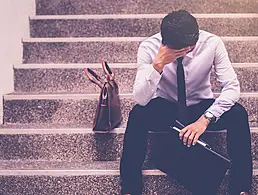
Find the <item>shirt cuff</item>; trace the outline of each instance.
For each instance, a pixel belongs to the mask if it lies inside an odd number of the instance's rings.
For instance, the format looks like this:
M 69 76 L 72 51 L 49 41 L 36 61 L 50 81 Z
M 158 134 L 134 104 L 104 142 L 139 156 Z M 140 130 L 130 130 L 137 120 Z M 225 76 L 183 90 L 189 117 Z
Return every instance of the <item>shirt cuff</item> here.
M 163 72 L 163 70 L 160 74 L 152 65 L 151 63 L 149 70 L 148 68 L 148 73 L 146 77 L 147 82 L 148 81 L 152 81 L 152 82 L 157 84 L 160 80 L 162 76 Z
M 210 112 L 212 114 L 216 117 L 216 119 L 214 123 L 216 123 L 219 119 L 220 117 L 223 113 L 220 112 L 220 109 L 218 105 L 214 105 L 214 104 L 210 106 L 206 111 L 206 112 Z

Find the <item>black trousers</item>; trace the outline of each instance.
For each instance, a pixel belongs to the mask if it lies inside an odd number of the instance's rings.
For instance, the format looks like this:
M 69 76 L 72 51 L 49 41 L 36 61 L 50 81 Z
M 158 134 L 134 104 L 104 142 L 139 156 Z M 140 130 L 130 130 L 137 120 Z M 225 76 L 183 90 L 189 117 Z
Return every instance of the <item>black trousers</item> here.
M 147 145 L 148 131 L 150 130 L 159 132 L 162 131 L 175 123 L 178 111 L 177 104 L 171 102 L 165 99 L 159 97 L 152 100 L 145 106 L 136 105 L 130 112 L 126 130 L 124 138 L 124 142 L 122 156 L 120 164 L 121 190 L 121 194 L 125 194 L 138 195 L 142 194 L 142 166 L 145 159 Z M 228 153 L 232 161 L 232 166 L 230 171 L 231 181 L 230 188 L 231 186 L 231 195 L 237 195 L 242 191 L 246 191 L 250 190 L 252 181 L 252 166 L 250 130 L 248 120 L 248 115 L 244 107 L 237 102 L 229 111 L 225 112 L 217 122 L 217 123 L 209 125 L 208 129 L 217 130 L 227 129 L 227 145 Z M 189 119 L 191 123 L 197 120 L 214 101 L 214 99 L 206 99 L 195 105 L 188 107 Z

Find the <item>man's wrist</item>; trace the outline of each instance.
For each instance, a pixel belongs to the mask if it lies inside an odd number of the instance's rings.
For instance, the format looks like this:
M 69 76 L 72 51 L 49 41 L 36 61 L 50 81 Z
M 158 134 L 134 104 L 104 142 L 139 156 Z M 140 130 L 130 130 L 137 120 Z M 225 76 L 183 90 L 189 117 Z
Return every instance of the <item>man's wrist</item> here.
M 156 71 L 157 71 L 161 74 L 163 70 L 164 66 L 162 62 L 153 62 L 152 65 Z
M 209 125 L 211 121 L 204 116 L 204 114 L 203 114 L 200 119 L 203 123 L 204 124 L 205 124 L 207 128 L 208 126 Z

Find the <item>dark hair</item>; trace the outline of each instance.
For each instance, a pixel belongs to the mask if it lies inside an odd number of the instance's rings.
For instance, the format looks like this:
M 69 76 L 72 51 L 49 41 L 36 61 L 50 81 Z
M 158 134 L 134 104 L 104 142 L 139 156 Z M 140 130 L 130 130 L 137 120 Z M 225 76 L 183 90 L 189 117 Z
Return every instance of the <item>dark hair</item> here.
M 199 29 L 198 24 L 195 17 L 194 17 L 188 12 L 184 10 L 177 10 L 179 11 L 174 11 L 168 14 L 162 21 L 161 28 L 162 44 L 166 45 L 175 49 L 180 49 L 188 46 L 192 46 L 195 45 L 198 40 L 199 36 Z

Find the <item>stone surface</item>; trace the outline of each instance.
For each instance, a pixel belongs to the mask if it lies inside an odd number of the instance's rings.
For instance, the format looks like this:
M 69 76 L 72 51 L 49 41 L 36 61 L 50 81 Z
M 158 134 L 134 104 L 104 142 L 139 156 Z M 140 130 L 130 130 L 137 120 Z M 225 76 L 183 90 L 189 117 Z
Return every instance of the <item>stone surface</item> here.
M 56 161 L 63 162 L 67 169 L 72 164 L 68 162 L 78 162 L 77 164 L 73 164 L 73 166 L 77 165 L 77 168 L 84 166 L 83 162 L 100 161 L 116 161 L 120 159 L 122 149 L 124 133 L 95 134 L 91 133 L 73 133 L 72 127 L 70 133 L 53 133 L 49 127 L 46 127 L 50 133 L 41 134 L 39 130 L 38 133 L 30 134 L 29 133 L 23 134 L 0 134 L 0 160 L 26 160 L 49 161 Z M 208 143 L 213 149 L 228 157 L 226 143 L 226 132 L 208 132 L 203 135 L 202 139 Z M 146 161 L 148 162 L 153 154 L 153 149 L 159 140 L 166 140 L 167 134 L 153 133 L 149 133 L 148 149 Z M 258 132 L 252 132 L 252 155 L 254 160 L 258 160 Z M 9 167 L 11 163 L 2 161 L 0 168 L 6 166 L 6 162 Z M 54 164 L 50 164 L 46 167 L 52 166 L 61 167 L 56 163 Z M 22 164 L 13 162 L 12 167 Z M 147 163 L 146 166 L 149 170 L 152 166 Z M 34 162 L 34 163 L 33 167 L 40 165 Z M 33 128 L 31 130 L 37 129 L 37 127 Z M 257 167 L 256 162 L 255 167 Z
M 0 160 L 0 171 L 7 170 L 14 170 L 12 171 L 19 170 L 25 171 L 28 170 L 28 171 L 35 170 L 42 170 L 40 171 L 49 170 L 66 170 L 70 171 L 74 170 L 93 171 L 91 170 L 98 171 L 102 171 L 119 170 L 120 162 L 121 161 L 96 161 L 92 162 L 80 161 L 54 161 L 26 160 Z M 157 169 L 152 165 L 148 164 L 148 166 L 147 167 L 145 163 L 145 166 L 143 166 L 143 170 L 148 170 L 148 171 L 152 170 L 157 171 Z M 254 171 L 256 171 L 258 167 L 258 161 L 254 160 L 253 163 L 253 167 Z
M 138 47 L 140 42 L 132 41 L 126 41 L 121 42 L 117 41 L 101 42 L 54 42 L 54 39 L 53 42 L 23 42 L 23 63 L 99 63 L 103 58 L 107 61 L 111 63 L 132 63 L 136 62 Z M 233 63 L 256 63 L 258 60 L 258 41 L 250 40 L 224 41 L 227 48 L 230 58 Z
M 49 19 L 41 20 L 34 19 L 30 20 L 30 31 L 32 37 L 147 37 L 152 35 L 160 31 L 160 23 L 163 18 L 147 18 L 142 18 L 140 19 Z M 258 33 L 255 26 L 258 26 L 258 18 L 225 18 L 212 18 L 212 15 L 211 18 L 199 18 L 198 21 L 200 29 L 202 29 L 217 35 L 220 36 L 258 36 Z
M 99 93 L 100 90 L 99 87 L 89 81 L 89 79 L 84 76 L 84 70 L 79 68 L 69 69 L 50 69 L 39 68 L 35 69 L 14 69 L 14 87 L 16 92 L 25 92 L 50 93 L 57 92 L 55 93 L 70 92 L 92 92 Z M 258 67 L 248 68 L 234 68 L 237 74 L 239 79 L 242 92 L 254 92 L 258 91 L 258 82 L 254 82 L 257 78 L 258 72 Z M 133 85 L 137 69 L 135 68 L 114 68 L 113 70 L 116 76 L 116 79 L 119 84 L 120 92 L 125 93 L 131 93 L 133 89 Z M 214 92 L 220 92 L 220 84 L 216 80 L 213 72 L 211 81 L 213 88 Z M 105 78 L 101 69 L 93 69 L 98 75 L 102 75 L 103 78 Z
M 257 0 L 212 0 L 205 1 L 199 0 L 183 0 L 185 1 L 175 0 L 172 1 L 168 0 L 161 0 L 163 1 L 153 0 L 150 1 L 146 0 L 115 0 L 111 1 L 101 0 L 97 1 L 91 0 L 87 1 L 77 0 L 69 1 L 71 0 L 36 0 L 36 13 L 40 15 L 52 15 L 59 14 L 57 15 L 78 14 L 115 14 L 119 13 L 123 14 L 132 13 L 168 13 L 174 10 L 181 9 L 185 9 L 191 12 L 196 13 L 236 13 L 234 12 L 246 13 L 250 12 L 257 13 L 258 11 Z
M 15 123 L 19 124 L 19 123 L 23 124 L 27 123 L 48 124 L 50 123 L 55 124 L 81 124 L 86 126 L 84 127 L 90 127 L 92 126 L 96 108 L 97 104 L 97 98 L 93 98 L 84 94 L 80 94 L 81 100 L 79 96 L 75 99 L 64 94 L 64 97 L 60 96 L 56 99 L 52 97 L 47 99 L 36 99 L 35 96 L 33 100 L 4 100 L 4 122 L 7 124 Z M 239 102 L 245 106 L 249 114 L 249 121 L 251 126 L 257 126 L 258 118 L 258 98 L 252 97 L 246 98 L 240 98 Z M 131 96 L 123 96 L 121 93 L 121 110 L 123 118 L 122 124 L 125 124 L 127 120 L 129 112 L 136 103 Z
M 14 170 L 8 171 L 8 175 L 3 173 L 0 176 L 0 193 L 3 194 L 65 194 L 81 194 L 98 195 L 107 194 L 118 195 L 120 190 L 119 181 L 118 162 L 106 162 L 101 165 L 105 169 L 99 169 L 99 163 L 94 163 L 88 167 L 97 167 L 93 169 L 101 171 L 103 172 L 97 175 L 93 175 L 87 172 L 88 168 L 80 168 L 75 170 L 83 172 L 81 175 L 73 175 L 69 174 L 71 170 L 66 168 L 66 165 L 60 167 L 60 169 L 55 167 L 56 166 L 49 167 L 49 171 L 45 171 L 41 169 L 41 166 L 32 168 L 28 171 L 23 171 L 23 173 L 16 171 L 17 170 L 24 170 L 24 164 L 31 164 L 31 162 L 21 162 L 22 166 L 17 166 Z M 149 170 L 150 174 L 143 173 L 144 189 L 144 195 L 152 195 L 161 194 L 172 195 L 176 194 L 185 195 L 190 195 L 191 193 L 173 179 L 166 175 L 160 174 L 153 174 Z M 228 191 L 229 175 L 226 175 L 219 189 L 218 195 L 228 195 Z M 258 190 L 258 178 L 256 173 L 254 171 L 253 180 L 253 186 L 252 190 L 253 194 L 257 194 Z M 109 167 L 109 168 L 106 172 L 102 171 Z M 35 169 L 35 173 L 31 174 Z M 39 174 L 38 170 L 41 170 Z M 109 173 L 113 171 L 111 175 Z
M 119 177 L 118 175 L 112 176 L 105 175 L 101 176 L 88 175 L 78 176 L 69 176 L 57 177 L 49 175 L 50 176 L 0 176 L 0 193 L 5 194 L 43 194 L 77 194 L 100 195 L 109 194 L 116 195 L 120 194 Z M 172 195 L 177 194 L 184 195 L 188 195 L 192 194 L 176 181 L 164 175 L 145 175 L 143 179 L 144 183 L 144 195 L 152 195 L 161 194 Z M 218 195 L 228 195 L 228 183 L 229 179 L 228 175 L 223 181 L 218 193 Z M 257 176 L 253 176 L 253 184 L 252 193 L 257 195 L 258 178 Z

